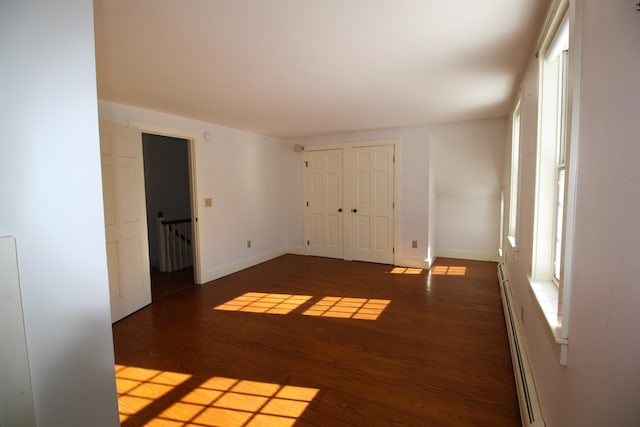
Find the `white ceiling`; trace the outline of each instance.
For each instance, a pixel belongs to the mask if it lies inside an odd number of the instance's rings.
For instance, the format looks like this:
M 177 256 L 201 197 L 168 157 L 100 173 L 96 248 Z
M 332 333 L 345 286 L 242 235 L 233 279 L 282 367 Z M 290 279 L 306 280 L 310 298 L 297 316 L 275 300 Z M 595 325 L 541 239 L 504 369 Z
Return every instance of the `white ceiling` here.
M 98 89 L 101 98 L 272 136 L 286 138 L 504 116 L 508 114 L 515 87 L 531 53 L 550 0 L 163 0 L 94 0 Z

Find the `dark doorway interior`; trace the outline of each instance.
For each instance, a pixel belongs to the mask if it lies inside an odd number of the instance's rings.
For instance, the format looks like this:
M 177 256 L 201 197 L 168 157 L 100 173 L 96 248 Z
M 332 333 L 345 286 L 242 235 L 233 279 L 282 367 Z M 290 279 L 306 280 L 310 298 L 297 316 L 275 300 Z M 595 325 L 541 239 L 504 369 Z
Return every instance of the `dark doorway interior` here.
M 157 218 L 160 211 L 166 221 L 172 221 L 185 220 L 191 218 L 191 208 L 189 178 L 188 140 L 158 135 L 143 133 L 142 138 L 143 144 L 146 199 L 151 272 L 152 294 L 153 300 L 166 296 L 185 288 L 193 286 L 193 268 L 189 265 L 182 266 L 178 269 L 172 267 L 171 272 L 161 271 L 167 269 L 161 269 L 160 244 Z

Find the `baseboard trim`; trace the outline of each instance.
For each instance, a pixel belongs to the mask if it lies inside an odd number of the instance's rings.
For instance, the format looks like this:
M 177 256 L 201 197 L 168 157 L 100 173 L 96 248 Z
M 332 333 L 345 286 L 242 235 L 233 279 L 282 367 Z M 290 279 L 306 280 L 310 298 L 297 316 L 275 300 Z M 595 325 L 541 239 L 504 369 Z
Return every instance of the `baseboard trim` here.
M 534 378 L 529 363 L 528 354 L 517 311 L 513 306 L 513 298 L 507 271 L 503 263 L 498 264 L 498 277 L 504 314 L 512 359 L 512 363 L 522 422 L 522 427 L 544 427 L 545 423 L 542 414 L 542 410 L 538 398 Z
M 484 252 L 466 251 L 454 250 L 438 249 L 437 254 L 438 258 L 450 258 L 470 260 L 481 261 L 500 262 L 500 256 L 498 252 Z
M 282 248 L 266 252 L 222 267 L 205 272 L 203 283 L 209 282 L 259 264 L 289 253 L 287 248 Z
M 306 251 L 307 252 L 305 247 L 300 247 L 288 246 L 286 249 L 287 253 L 295 255 L 307 255 Z
M 263 253 L 216 269 L 204 272 L 203 283 L 209 282 L 259 264 L 286 254 L 301 255 L 305 256 L 308 255 L 305 247 L 290 246 Z M 403 267 L 427 269 L 431 267 L 430 263 L 426 260 L 403 258 L 396 258 L 394 265 Z

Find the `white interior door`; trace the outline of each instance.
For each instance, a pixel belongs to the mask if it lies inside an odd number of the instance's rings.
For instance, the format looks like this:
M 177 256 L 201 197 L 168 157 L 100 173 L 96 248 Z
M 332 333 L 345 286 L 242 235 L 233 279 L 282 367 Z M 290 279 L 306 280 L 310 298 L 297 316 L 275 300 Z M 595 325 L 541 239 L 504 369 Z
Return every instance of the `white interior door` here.
M 340 148 L 331 150 L 315 151 L 305 153 L 307 184 L 307 235 L 308 253 L 312 255 L 342 259 L 344 255 L 343 234 L 343 152 Z
M 103 186 L 108 269 L 111 304 L 111 317 L 113 323 L 151 303 L 151 291 L 147 229 L 145 192 L 141 134 L 139 130 L 101 121 L 100 127 L 101 158 Z
M 393 218 L 394 200 L 394 145 L 384 145 L 383 146 L 357 147 L 353 148 L 353 160 L 349 168 L 350 172 L 351 194 L 352 203 L 350 207 L 351 223 L 351 258 L 355 260 L 393 264 L 394 260 L 394 222 Z

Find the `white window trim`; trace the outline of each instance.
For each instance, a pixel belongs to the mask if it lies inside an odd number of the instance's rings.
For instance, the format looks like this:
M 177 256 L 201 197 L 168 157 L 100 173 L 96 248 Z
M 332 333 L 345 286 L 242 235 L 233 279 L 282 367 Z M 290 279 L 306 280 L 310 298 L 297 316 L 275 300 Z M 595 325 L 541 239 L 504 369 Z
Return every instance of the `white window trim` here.
M 580 57 L 580 44 L 581 22 L 576 19 L 575 5 L 567 0 L 559 0 L 548 18 L 547 31 L 543 38 L 543 45 L 548 47 L 562 21 L 568 16 L 571 20 L 570 32 L 571 46 L 569 56 L 569 75 L 567 91 L 567 114 L 565 176 L 564 231 L 562 253 L 562 262 L 561 279 L 559 285 L 554 282 L 552 272 L 551 279 L 541 279 L 536 276 L 536 237 L 534 243 L 531 276 L 528 277 L 530 290 L 538 306 L 540 315 L 544 319 L 553 340 L 559 346 L 560 352 L 559 363 L 565 366 L 568 362 L 570 300 L 572 283 L 573 247 L 575 228 L 576 200 L 576 190 L 578 182 L 578 170 L 577 166 L 578 152 L 579 107 L 580 63 L 574 59 Z M 538 210 L 537 201 L 538 187 L 536 193 L 536 210 Z M 538 139 L 541 136 L 539 120 Z M 536 226 L 534 221 L 534 236 L 536 236 Z M 540 69 L 542 77 L 542 65 Z
M 511 156 L 510 173 L 509 196 L 509 214 L 507 220 L 507 239 L 513 251 L 518 251 L 517 243 L 518 229 L 518 196 L 520 180 L 520 150 L 522 129 L 521 122 L 521 100 L 519 97 L 512 112 L 511 141 Z

